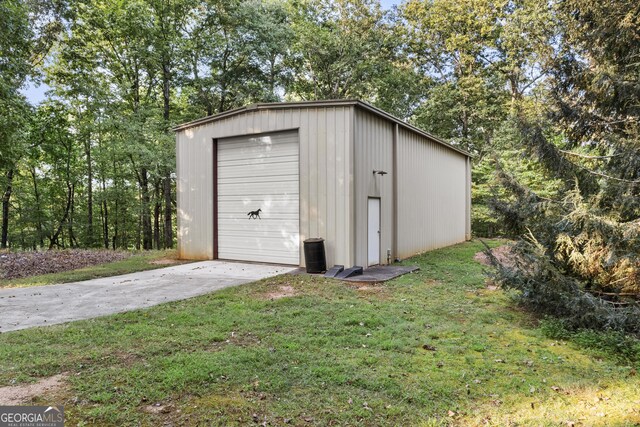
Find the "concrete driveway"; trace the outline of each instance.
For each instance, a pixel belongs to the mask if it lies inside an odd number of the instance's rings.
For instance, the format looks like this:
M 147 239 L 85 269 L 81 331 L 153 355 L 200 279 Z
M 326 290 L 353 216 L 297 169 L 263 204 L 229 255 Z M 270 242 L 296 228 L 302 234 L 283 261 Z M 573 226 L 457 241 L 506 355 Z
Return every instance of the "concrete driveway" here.
M 166 302 L 185 299 L 224 288 L 251 282 L 289 272 L 297 268 L 279 266 L 217 261 L 204 261 L 123 275 L 64 284 L 25 288 L 0 289 L 0 333 L 39 326 L 43 326 L 96 317 L 148 307 Z

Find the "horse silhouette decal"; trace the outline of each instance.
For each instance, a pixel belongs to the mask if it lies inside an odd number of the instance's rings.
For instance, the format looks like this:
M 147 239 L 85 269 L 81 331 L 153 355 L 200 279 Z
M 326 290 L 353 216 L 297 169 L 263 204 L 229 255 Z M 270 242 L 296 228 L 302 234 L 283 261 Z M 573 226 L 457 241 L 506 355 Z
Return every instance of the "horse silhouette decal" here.
M 261 219 L 260 215 L 261 209 L 257 209 L 259 210 L 251 211 L 246 215 L 250 218 L 247 219 Z

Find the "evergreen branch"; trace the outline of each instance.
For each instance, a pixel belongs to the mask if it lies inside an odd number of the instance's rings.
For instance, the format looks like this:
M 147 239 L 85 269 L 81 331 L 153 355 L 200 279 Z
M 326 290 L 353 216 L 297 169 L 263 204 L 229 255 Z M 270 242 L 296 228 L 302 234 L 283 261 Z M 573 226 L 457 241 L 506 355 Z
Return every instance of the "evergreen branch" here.
M 622 178 L 620 178 L 616 177 L 592 170 L 580 165 L 575 165 L 577 166 L 588 173 L 608 179 L 631 184 L 636 184 L 640 183 L 640 180 L 629 180 Z
M 566 150 L 559 149 L 560 152 L 566 154 L 582 158 L 589 159 L 605 159 L 609 158 L 618 157 L 622 154 L 618 154 L 602 156 L 596 156 L 583 154 L 570 151 Z

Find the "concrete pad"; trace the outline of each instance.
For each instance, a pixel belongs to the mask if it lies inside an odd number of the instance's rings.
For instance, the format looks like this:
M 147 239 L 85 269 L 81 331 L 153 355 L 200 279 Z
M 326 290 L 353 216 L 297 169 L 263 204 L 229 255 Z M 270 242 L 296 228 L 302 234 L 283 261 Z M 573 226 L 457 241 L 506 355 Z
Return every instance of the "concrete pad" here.
M 25 288 L 0 289 L 0 333 L 39 326 L 43 326 L 96 317 L 148 307 L 167 302 L 185 299 L 228 287 L 242 284 L 294 271 L 296 267 L 220 261 L 203 261 L 136 273 L 64 284 Z

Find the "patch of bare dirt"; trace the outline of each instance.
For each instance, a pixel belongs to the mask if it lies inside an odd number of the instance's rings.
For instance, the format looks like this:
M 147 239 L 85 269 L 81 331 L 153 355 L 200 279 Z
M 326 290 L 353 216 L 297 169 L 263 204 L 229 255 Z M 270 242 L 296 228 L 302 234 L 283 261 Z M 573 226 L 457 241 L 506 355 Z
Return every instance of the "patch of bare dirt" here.
M 510 268 L 515 267 L 515 263 L 516 255 L 514 254 L 510 245 L 504 245 L 491 249 L 491 252 L 502 265 Z M 475 253 L 474 260 L 484 265 L 491 266 L 491 263 L 488 255 L 483 251 Z M 492 280 L 488 279 L 486 281 L 486 289 L 490 291 L 497 291 L 499 288 Z
M 298 295 L 296 291 L 292 286 L 286 285 L 280 285 L 277 290 L 265 294 L 265 299 L 275 300 L 288 297 L 292 297 Z
M 155 414 L 166 414 L 171 413 L 175 409 L 173 405 L 169 404 L 164 405 L 160 403 L 154 403 L 156 404 L 144 406 L 143 410 L 148 413 Z
M 22 404 L 42 395 L 54 393 L 62 390 L 67 384 L 66 382 L 67 374 L 63 373 L 42 379 L 35 383 L 22 385 L 0 387 L 0 405 L 5 406 L 13 406 Z
M 508 267 L 512 267 L 515 266 L 515 255 L 512 250 L 510 245 L 504 245 L 491 249 L 491 253 L 493 254 L 500 263 Z M 484 265 L 490 266 L 491 264 L 489 257 L 482 251 L 475 254 L 474 260 Z
M 7 279 L 15 279 L 44 274 L 54 273 L 82 268 L 94 265 L 118 261 L 131 256 L 130 252 L 122 251 L 75 249 L 68 249 L 66 250 L 32 251 L 16 252 L 9 252 L 0 254 L 0 278 Z
M 355 289 L 358 293 L 358 295 L 365 298 L 370 297 L 374 297 L 378 299 L 383 298 L 387 296 L 387 289 L 383 283 L 367 282 L 357 283 L 359 282 L 350 282 L 351 288 Z

